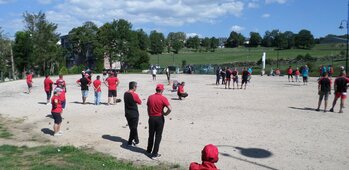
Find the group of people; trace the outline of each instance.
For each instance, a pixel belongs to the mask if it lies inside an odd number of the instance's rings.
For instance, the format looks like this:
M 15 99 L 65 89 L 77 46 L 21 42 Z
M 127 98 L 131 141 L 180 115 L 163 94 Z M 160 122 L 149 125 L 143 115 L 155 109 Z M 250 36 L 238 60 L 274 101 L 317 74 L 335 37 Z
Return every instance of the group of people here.
M 234 70 L 232 70 L 228 67 L 226 67 L 222 69 L 219 67 L 217 67 L 216 72 L 216 85 L 219 85 L 220 83 L 220 79 L 222 79 L 221 85 L 225 84 L 225 89 L 231 89 L 230 84 L 231 86 L 231 80 L 233 80 L 233 89 L 235 89 L 235 85 L 236 83 L 236 87 L 239 88 L 239 73 L 237 68 L 234 68 Z M 242 89 L 244 85 L 244 89 L 246 89 L 246 86 L 249 81 L 250 81 L 252 73 L 252 69 L 250 66 L 247 70 L 245 66 L 242 70 L 241 79 L 241 85 L 240 89 Z

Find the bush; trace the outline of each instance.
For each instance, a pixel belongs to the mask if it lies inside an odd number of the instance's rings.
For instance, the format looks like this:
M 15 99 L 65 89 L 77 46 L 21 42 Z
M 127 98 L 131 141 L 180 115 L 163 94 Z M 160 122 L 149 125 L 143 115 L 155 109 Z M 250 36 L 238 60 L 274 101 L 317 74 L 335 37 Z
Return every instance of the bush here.
M 62 66 L 59 72 L 60 75 L 67 75 L 69 73 L 67 68 L 64 66 Z
M 142 63 L 141 65 L 140 63 L 140 67 L 142 70 L 147 69 L 150 67 L 149 63 Z
M 83 69 L 84 71 L 84 66 L 82 65 L 79 66 L 75 65 L 69 69 L 69 74 L 80 74 Z

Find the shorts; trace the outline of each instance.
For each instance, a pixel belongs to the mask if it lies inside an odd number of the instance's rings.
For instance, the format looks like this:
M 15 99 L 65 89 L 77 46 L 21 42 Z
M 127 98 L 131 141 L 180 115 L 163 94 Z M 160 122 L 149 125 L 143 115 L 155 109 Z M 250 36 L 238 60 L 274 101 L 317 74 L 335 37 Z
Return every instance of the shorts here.
M 115 90 L 108 90 L 108 97 L 117 97 L 117 91 Z
M 307 82 L 308 81 L 308 77 L 304 77 L 303 75 L 303 82 Z
M 319 91 L 319 98 L 320 102 L 324 97 L 325 102 L 326 101 L 328 100 L 329 92 L 327 92 Z
M 88 94 L 89 90 L 81 90 L 82 94 L 82 97 L 88 97 Z
M 231 81 L 231 77 L 226 77 L 226 81 Z
M 65 109 L 66 103 L 65 99 L 64 101 L 61 102 L 62 108 Z
M 233 82 L 234 82 L 238 83 L 238 79 L 239 81 L 238 77 L 234 78 L 233 77 Z
M 51 112 L 51 113 L 53 117 L 55 125 L 56 124 L 60 124 L 62 121 L 61 113 L 59 113 Z
M 156 74 L 152 74 L 152 77 L 156 77 Z
M 28 88 L 32 88 L 32 83 L 27 83 Z
M 242 84 L 247 84 L 247 79 L 242 79 Z
M 343 100 L 347 98 L 347 93 L 345 92 L 336 92 L 335 94 L 335 98 L 339 98 L 343 99 Z
M 291 78 L 289 77 L 293 78 L 293 75 L 292 74 L 288 74 L 288 78 Z

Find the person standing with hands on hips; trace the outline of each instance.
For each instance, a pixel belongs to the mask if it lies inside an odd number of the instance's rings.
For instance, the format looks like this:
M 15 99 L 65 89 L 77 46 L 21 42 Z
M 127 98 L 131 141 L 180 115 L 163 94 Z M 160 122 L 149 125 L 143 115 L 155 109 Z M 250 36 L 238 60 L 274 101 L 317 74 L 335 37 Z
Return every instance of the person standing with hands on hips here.
M 149 125 L 149 136 L 148 140 L 147 153 L 150 154 L 151 159 L 156 159 L 160 157 L 162 155 L 158 154 L 158 153 L 163 131 L 165 121 L 164 116 L 165 116 L 169 115 L 172 109 L 169 102 L 167 98 L 162 95 L 162 94 L 164 90 L 164 85 L 159 83 L 156 87 L 156 93 L 150 96 L 149 97 L 147 102 L 149 119 L 148 121 Z M 167 108 L 166 112 L 163 108 Z M 155 145 L 154 142 L 154 136 L 155 138 Z

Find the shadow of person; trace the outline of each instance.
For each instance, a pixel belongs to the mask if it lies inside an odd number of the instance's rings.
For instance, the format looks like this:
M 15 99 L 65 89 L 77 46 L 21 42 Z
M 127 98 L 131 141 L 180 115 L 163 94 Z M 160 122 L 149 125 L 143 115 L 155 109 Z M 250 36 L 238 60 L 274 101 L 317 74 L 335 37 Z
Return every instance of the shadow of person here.
M 142 148 L 140 148 L 136 146 L 128 146 L 128 141 L 120 137 L 116 136 L 106 135 L 102 135 L 102 138 L 108 140 L 115 142 L 121 143 L 121 148 L 134 152 L 138 153 L 142 153 L 148 156 L 146 150 Z
M 294 109 L 308 111 L 316 111 L 316 109 L 315 108 L 303 107 L 305 108 L 293 107 L 289 107 L 290 109 Z
M 44 128 L 40 130 L 44 133 L 44 134 L 53 136 L 54 135 L 54 131 L 51 131 L 53 130 L 46 128 Z
M 181 100 L 178 98 L 171 98 L 171 100 Z
M 45 102 L 38 102 L 38 104 L 47 105 L 47 103 Z
M 240 151 L 241 154 L 247 157 L 256 158 L 267 158 L 272 156 L 272 153 L 271 152 L 264 149 L 256 148 L 247 148 L 235 147 L 236 149 Z
M 53 118 L 52 114 L 48 114 L 44 117 L 47 117 L 53 119 Z

